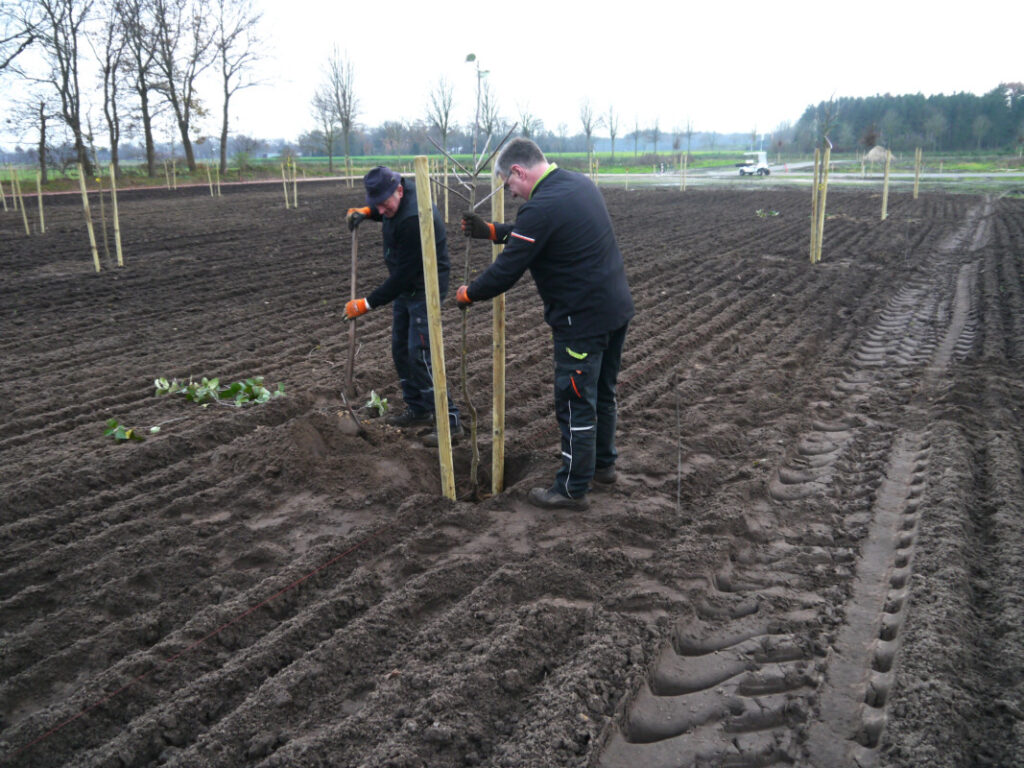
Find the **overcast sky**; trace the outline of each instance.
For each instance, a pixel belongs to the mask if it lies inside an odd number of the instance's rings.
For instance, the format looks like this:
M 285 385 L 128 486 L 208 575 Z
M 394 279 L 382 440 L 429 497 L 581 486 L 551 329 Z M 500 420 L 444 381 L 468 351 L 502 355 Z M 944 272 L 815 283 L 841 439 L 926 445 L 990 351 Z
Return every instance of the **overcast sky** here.
M 429 93 L 443 75 L 454 87 L 454 120 L 469 124 L 475 108 L 476 65 L 464 62 L 468 53 L 475 53 L 506 118 L 514 121 L 525 108 L 554 132 L 564 122 L 570 135 L 580 132 L 580 104 L 588 99 L 596 114 L 605 115 L 612 106 L 619 117 L 619 136 L 656 121 L 666 133 L 691 121 L 696 131 L 769 133 L 782 122 L 795 122 L 807 106 L 835 96 L 864 97 L 879 94 L 987 92 L 1003 81 L 1024 81 L 1024 6 L 1013 0 L 975 0 L 956 11 L 918 0 L 897 0 L 888 3 L 752 2 L 686 2 L 679 0 L 607 4 L 571 0 L 532 0 L 471 4 L 384 0 L 356 3 L 337 0 L 260 0 L 265 57 L 258 68 L 263 85 L 238 92 L 232 102 L 231 132 L 291 140 L 315 127 L 309 104 L 334 44 L 353 62 L 360 124 L 424 118 Z M 216 135 L 220 107 L 217 85 L 209 82 L 201 94 L 214 115 L 202 129 Z
M 696 130 L 769 132 L 784 121 L 795 122 L 807 106 L 835 96 L 869 96 L 877 94 L 987 92 L 1003 81 L 1024 81 L 1024 7 L 1016 2 L 977 0 L 954 12 L 936 3 L 901 0 L 887 3 L 755 2 L 685 2 L 681 0 L 607 4 L 561 0 L 463 4 L 396 1 L 371 3 L 300 0 L 263 3 L 267 48 L 276 57 L 264 67 L 269 84 L 238 97 L 237 128 L 244 132 L 291 138 L 312 127 L 309 102 L 333 43 L 346 53 L 355 67 L 355 89 L 361 108 L 360 121 L 370 125 L 424 116 L 428 94 L 442 75 L 455 86 L 456 120 L 469 123 L 475 107 L 475 65 L 465 63 L 466 54 L 475 52 L 506 117 L 516 119 L 524 106 L 551 130 L 565 122 L 571 135 L 580 131 L 580 104 L 587 98 L 599 115 L 613 106 L 620 117 L 620 135 L 656 120 L 665 132 L 692 121 Z

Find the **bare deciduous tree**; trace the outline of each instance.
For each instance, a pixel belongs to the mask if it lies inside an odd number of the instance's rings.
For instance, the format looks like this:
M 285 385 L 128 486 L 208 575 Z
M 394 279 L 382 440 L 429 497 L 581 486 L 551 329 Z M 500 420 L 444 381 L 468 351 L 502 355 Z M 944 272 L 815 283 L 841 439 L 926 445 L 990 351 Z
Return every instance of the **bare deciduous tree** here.
M 192 141 L 190 134 L 195 116 L 202 117 L 205 113 L 195 89 L 199 76 L 212 64 L 210 53 L 214 40 L 207 23 L 210 8 L 208 0 L 152 0 L 155 46 L 155 63 L 161 79 L 155 88 L 166 98 L 171 108 L 176 126 L 180 135 L 187 165 L 190 172 L 195 172 L 196 164 Z
M 353 186 L 350 141 L 351 135 L 358 113 L 358 102 L 354 92 L 354 69 L 352 63 L 335 46 L 328 61 L 327 72 L 327 80 L 334 107 L 335 119 L 341 130 L 345 155 L 346 171 L 349 185 Z
M 525 138 L 532 138 L 543 129 L 543 122 L 532 113 L 528 104 L 524 105 L 519 105 L 518 109 L 520 117 L 519 124 L 521 135 Z
M 328 172 L 333 174 L 333 157 L 338 128 L 335 113 L 333 96 L 327 84 L 320 86 L 315 93 L 311 103 L 313 116 L 317 123 L 323 139 L 323 147 L 328 157 Z
M 215 0 L 215 17 L 214 47 L 220 70 L 223 100 L 219 158 L 221 175 L 227 172 L 227 143 L 229 127 L 229 103 L 232 96 L 240 90 L 258 84 L 255 80 L 246 78 L 247 71 L 259 57 L 258 49 L 259 41 L 256 35 L 256 27 L 263 14 L 254 9 L 252 0 Z
M 602 124 L 602 119 L 595 116 L 593 108 L 588 99 L 585 99 L 581 104 L 579 114 L 586 142 L 586 149 L 589 159 L 593 151 L 592 138 L 594 130 Z
M 657 149 L 661 134 L 659 124 L 659 120 L 655 119 L 653 126 L 649 130 L 649 134 L 653 143 L 653 148 L 655 156 L 657 156 Z
M 441 77 L 429 94 L 429 102 L 427 106 L 427 120 L 438 132 L 441 144 L 444 150 L 448 149 L 447 140 L 452 128 L 451 119 L 454 100 L 453 95 L 453 87 L 446 78 Z
M 614 163 L 615 149 L 615 143 L 618 132 L 619 120 L 619 116 L 615 113 L 613 105 L 609 107 L 606 122 L 610 135 L 611 145 L 611 159 Z
M 93 47 L 100 69 L 103 96 L 102 107 L 107 130 L 111 163 L 115 173 L 119 175 L 119 145 L 121 134 L 121 120 L 119 90 L 122 81 L 121 72 L 126 54 L 126 41 L 122 22 L 116 1 L 109 0 L 103 4 L 103 23 Z
M 35 42 L 39 34 L 39 5 L 32 0 L 6 0 L 0 8 L 0 76 L 6 72 L 20 72 L 15 60 Z
M 490 86 L 489 82 L 485 80 L 482 84 L 480 112 L 480 126 L 486 138 L 502 133 L 504 122 L 501 117 L 496 98 Z
M 55 90 L 60 103 L 60 116 L 72 134 L 76 157 L 89 176 L 94 172 L 88 154 L 84 127 L 82 95 L 79 79 L 79 45 L 84 35 L 84 28 L 92 10 L 92 0 L 37 0 L 40 17 L 38 40 L 46 58 L 49 70 L 46 80 Z
M 688 118 L 682 133 L 686 138 L 686 148 L 687 158 L 690 155 L 691 149 L 692 138 L 695 132 L 693 121 Z
M 145 148 L 148 177 L 155 177 L 157 172 L 153 125 L 155 109 L 150 100 L 156 78 L 155 63 L 156 46 L 153 31 L 151 7 L 149 0 L 118 0 L 118 9 L 122 22 L 126 45 L 125 55 L 127 62 L 125 74 L 128 83 L 138 101 L 139 112 L 138 117 L 141 123 Z

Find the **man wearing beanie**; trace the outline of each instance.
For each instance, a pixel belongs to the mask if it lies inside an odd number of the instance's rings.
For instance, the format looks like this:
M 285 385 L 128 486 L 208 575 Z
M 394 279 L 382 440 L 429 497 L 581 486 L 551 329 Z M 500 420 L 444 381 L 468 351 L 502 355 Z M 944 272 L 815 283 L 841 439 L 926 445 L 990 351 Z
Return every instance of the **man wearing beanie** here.
M 434 424 L 434 398 L 427 309 L 415 181 L 404 177 L 386 166 L 376 166 L 364 176 L 366 207 L 348 209 L 346 220 L 349 230 L 354 230 L 366 218 L 382 222 L 383 251 L 389 277 L 366 297 L 349 301 L 345 308 L 346 319 L 354 319 L 372 310 L 392 303 L 392 356 L 400 381 L 405 410 L 387 417 L 388 423 L 400 427 L 414 427 Z M 450 267 L 445 226 L 435 204 L 433 212 L 439 291 L 442 301 L 447 291 Z M 463 434 L 459 411 L 449 395 L 448 412 L 453 442 Z M 436 427 L 423 441 L 428 445 L 437 445 Z

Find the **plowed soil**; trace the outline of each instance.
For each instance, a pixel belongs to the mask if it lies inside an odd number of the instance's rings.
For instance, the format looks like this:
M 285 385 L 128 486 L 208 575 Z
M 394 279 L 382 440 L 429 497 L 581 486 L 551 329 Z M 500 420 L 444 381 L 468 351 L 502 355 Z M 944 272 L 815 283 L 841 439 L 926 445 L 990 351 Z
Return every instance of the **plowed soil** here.
M 506 491 L 472 501 L 468 442 L 455 446 L 457 502 L 442 498 L 437 452 L 361 408 L 373 390 L 402 407 L 390 356 L 390 312 L 378 309 L 359 321 L 354 379 L 365 433 L 358 434 L 342 400 L 349 346 L 342 310 L 349 293 L 350 241 L 342 216 L 361 196 L 333 181 L 301 185 L 299 210 L 285 210 L 279 186 L 229 187 L 215 200 L 204 189 L 126 193 L 118 200 L 126 267 L 112 268 L 97 230 L 104 271 L 94 272 L 81 208 L 73 196 L 47 202 L 47 234 L 25 237 L 20 214 L 0 213 L 0 346 L 3 358 L 0 457 L 0 764 L 15 766 L 348 766 L 355 767 L 554 766 L 1014 766 L 1024 760 L 1024 201 L 936 193 L 891 195 L 885 222 L 877 193 L 831 191 L 822 262 L 808 263 L 809 191 L 773 190 L 606 190 L 638 312 L 628 335 L 620 385 L 619 480 L 610 490 L 592 492 L 589 512 L 539 511 L 525 501 L 530 487 L 549 483 L 560 459 L 552 404 L 551 339 L 529 277 L 508 293 Z M 468 387 L 480 418 L 481 489 L 491 488 L 491 305 L 468 312 Z M 258 374 L 287 395 L 243 409 L 154 396 L 154 378 L 218 377 L 225 384 Z M 459 403 L 460 313 L 449 296 L 443 308 L 448 379 Z M 366 225 L 359 246 L 361 290 L 384 278 L 378 226 Z M 108 418 L 137 430 L 146 440 L 120 442 L 103 435 Z M 456 286 L 461 280 L 464 241 L 450 225 Z M 491 259 L 479 242 L 470 255 L 474 275 Z

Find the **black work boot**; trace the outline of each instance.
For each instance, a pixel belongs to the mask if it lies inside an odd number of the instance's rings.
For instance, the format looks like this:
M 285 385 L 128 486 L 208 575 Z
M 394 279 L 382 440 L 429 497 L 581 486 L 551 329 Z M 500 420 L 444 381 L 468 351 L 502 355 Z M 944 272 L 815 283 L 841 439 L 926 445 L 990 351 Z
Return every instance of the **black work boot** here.
M 614 464 L 609 466 L 596 468 L 592 479 L 593 483 L 604 486 L 613 485 L 617 479 L 617 474 Z
M 552 509 L 561 508 L 577 510 L 585 510 L 589 508 L 589 501 L 584 497 L 570 498 L 559 493 L 555 490 L 537 487 L 530 491 L 528 498 L 533 505 L 543 509 Z
M 428 426 L 433 424 L 433 414 L 429 412 L 419 412 L 415 411 L 410 408 L 406 408 L 405 410 L 399 413 L 390 414 L 385 418 L 385 422 L 389 425 L 399 427 L 409 427 Z
M 459 443 L 464 434 L 464 429 L 461 423 L 450 425 L 450 430 L 451 442 L 453 445 Z M 438 447 L 439 443 L 439 438 L 436 428 L 423 437 L 422 444 L 427 447 Z

